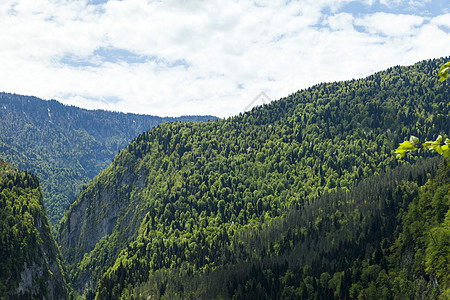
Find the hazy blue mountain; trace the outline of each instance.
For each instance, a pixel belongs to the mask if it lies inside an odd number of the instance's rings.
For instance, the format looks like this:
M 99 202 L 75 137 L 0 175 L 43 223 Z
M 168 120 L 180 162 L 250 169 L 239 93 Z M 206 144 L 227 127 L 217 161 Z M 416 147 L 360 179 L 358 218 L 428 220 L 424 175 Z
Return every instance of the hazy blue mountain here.
M 210 116 L 184 116 L 175 118 L 121 113 L 101 110 L 88 110 L 62 104 L 54 100 L 48 101 L 33 97 L 4 93 L 0 93 L 0 157 L 16 166 L 22 170 L 26 170 L 36 175 L 40 181 L 44 196 L 44 202 L 51 225 L 57 228 L 64 211 L 74 199 L 83 185 L 87 183 L 102 170 L 109 165 L 114 156 L 134 138 L 141 133 L 161 123 L 171 121 L 204 121 L 217 118 Z

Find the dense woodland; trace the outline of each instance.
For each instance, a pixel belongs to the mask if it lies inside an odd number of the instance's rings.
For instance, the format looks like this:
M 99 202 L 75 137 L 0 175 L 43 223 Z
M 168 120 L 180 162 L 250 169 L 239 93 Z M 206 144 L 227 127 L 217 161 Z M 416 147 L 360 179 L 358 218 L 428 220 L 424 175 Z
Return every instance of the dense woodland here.
M 33 97 L 4 93 L 0 93 L 0 157 L 21 169 L 32 173 L 39 178 L 44 196 L 44 202 L 50 222 L 55 233 L 64 212 L 75 198 L 83 186 L 110 164 L 114 156 L 134 138 L 141 133 L 161 123 L 169 121 L 203 121 L 216 118 L 208 116 L 191 116 L 175 118 L 130 114 L 97 110 L 93 111 L 70 106 L 66 106 L 54 100 L 46 101 Z
M 450 132 L 449 85 L 437 80 L 436 72 L 445 59 L 424 61 L 409 67 L 394 67 L 360 80 L 320 84 L 235 117 L 203 123 L 165 123 L 140 135 L 118 154 L 110 165 L 85 187 L 62 219 L 57 237 L 67 266 L 68 279 L 74 288 L 90 299 L 146 298 L 150 295 L 156 298 L 273 298 L 364 299 L 412 296 L 431 298 L 449 294 L 448 217 L 448 165 L 431 153 L 424 151 L 399 162 L 392 150 L 411 134 L 428 139 Z
M 26 172 L 19 171 L 0 159 L 0 299 L 63 299 L 68 297 L 68 292 L 63 274 L 60 252 L 51 232 L 43 204 L 43 198 L 37 177 Z
M 341 191 L 333 192 L 302 208 L 292 208 L 270 224 L 260 223 L 256 226 L 248 226 L 232 239 L 223 234 L 217 238 L 222 242 L 218 266 L 198 271 L 192 264 L 185 263 L 175 267 L 164 266 L 150 275 L 149 280 L 137 286 L 120 280 L 131 278 L 138 281 L 139 268 L 146 267 L 145 258 L 148 251 L 144 246 L 149 240 L 139 240 L 127 247 L 128 258 L 120 261 L 102 280 L 99 298 L 118 297 L 110 292 L 117 290 L 117 286 L 125 286 L 124 297 L 129 298 L 144 298 L 150 295 L 167 299 L 186 298 L 273 299 L 391 299 L 436 298 L 440 293 L 449 292 L 448 219 L 450 214 L 448 204 L 450 166 L 444 163 L 435 176 L 436 160 L 427 160 L 414 166 L 405 166 L 367 179 L 356 186 L 348 193 Z M 183 244 L 176 246 L 167 243 L 166 250 L 169 254 L 180 248 L 187 248 Z M 435 231 L 445 236 L 432 240 Z M 433 192 L 431 206 L 429 198 Z M 183 257 L 183 250 L 177 253 Z M 134 275 L 127 277 L 128 271 Z

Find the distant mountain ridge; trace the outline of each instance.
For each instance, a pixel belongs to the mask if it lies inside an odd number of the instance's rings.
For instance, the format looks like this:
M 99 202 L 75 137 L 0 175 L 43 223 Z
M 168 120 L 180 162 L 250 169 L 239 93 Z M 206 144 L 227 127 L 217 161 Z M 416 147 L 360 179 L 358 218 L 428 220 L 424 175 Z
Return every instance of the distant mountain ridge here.
M 5 93 L 0 93 L 0 158 L 12 163 L 20 169 L 29 171 L 36 175 L 40 180 L 44 196 L 44 202 L 52 227 L 57 228 L 64 211 L 75 197 L 83 185 L 87 183 L 110 163 L 115 154 L 124 147 L 134 138 L 141 133 L 163 122 L 184 121 L 206 121 L 218 118 L 211 116 L 196 116 L 162 117 L 96 110 L 87 110 L 72 106 L 66 106 L 55 100 L 48 101 L 34 97 Z

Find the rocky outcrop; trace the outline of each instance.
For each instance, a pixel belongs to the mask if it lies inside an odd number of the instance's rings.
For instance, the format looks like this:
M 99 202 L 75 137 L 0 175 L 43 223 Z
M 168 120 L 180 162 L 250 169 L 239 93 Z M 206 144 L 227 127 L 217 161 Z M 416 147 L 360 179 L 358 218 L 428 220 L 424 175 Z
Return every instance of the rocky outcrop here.
M 109 253 L 105 266 L 113 262 L 112 258 L 116 256 L 121 249 L 116 247 L 110 247 L 108 240 L 114 232 L 114 239 L 127 243 L 133 236 L 137 227 L 142 220 L 143 214 L 135 213 L 140 201 L 132 197 L 133 191 L 144 188 L 144 180 L 147 175 L 136 176 L 131 174 L 132 169 L 117 173 L 116 164 L 114 163 L 96 177 L 82 192 L 66 213 L 60 225 L 58 236 L 58 242 L 61 247 L 62 255 L 67 265 L 80 264 L 87 267 L 78 268 L 70 280 L 76 290 L 82 293 L 94 285 L 97 278 L 93 279 L 92 270 L 89 270 L 90 264 L 90 258 L 101 252 Z M 114 179 L 108 182 L 103 180 L 114 173 Z M 81 263 L 84 259 L 86 263 Z M 98 276 L 102 275 L 99 271 Z

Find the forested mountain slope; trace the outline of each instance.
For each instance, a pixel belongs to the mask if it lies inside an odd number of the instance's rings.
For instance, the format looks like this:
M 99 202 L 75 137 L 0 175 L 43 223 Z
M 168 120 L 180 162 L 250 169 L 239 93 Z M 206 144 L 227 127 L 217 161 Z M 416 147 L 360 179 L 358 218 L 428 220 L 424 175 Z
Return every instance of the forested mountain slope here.
M 78 290 L 97 291 L 97 282 L 102 277 L 97 296 L 102 299 L 130 294 L 138 285 L 158 296 L 166 296 L 167 283 L 164 279 L 165 272 L 198 278 L 215 270 L 227 270 L 239 262 L 252 263 L 253 254 L 244 251 L 252 238 L 251 228 L 258 234 L 265 234 L 267 226 L 274 224 L 292 209 L 302 210 L 312 205 L 318 212 L 327 210 L 316 203 L 330 192 L 345 195 L 360 181 L 395 169 L 400 165 L 392 151 L 400 141 L 411 134 L 428 137 L 449 132 L 450 126 L 448 86 L 438 82 L 435 74 L 444 60 L 428 60 L 409 67 L 395 67 L 360 80 L 320 84 L 230 119 L 203 123 L 165 123 L 141 135 L 117 155 L 112 163 L 84 189 L 63 218 L 58 237 L 72 281 Z M 343 211 L 336 221 L 343 220 L 356 226 L 358 218 L 369 218 L 361 230 L 369 230 L 376 219 L 357 213 L 348 215 Z M 323 233 L 318 217 L 314 223 L 317 228 L 309 238 L 317 243 L 315 253 L 327 252 L 326 243 L 316 238 Z M 341 239 L 342 244 L 329 251 L 335 251 L 359 238 L 358 247 L 366 247 L 358 232 L 349 233 L 350 237 Z M 283 250 L 279 243 L 275 242 L 258 251 L 277 258 Z M 365 254 L 355 253 L 345 262 L 334 264 L 335 271 L 344 268 L 354 259 L 372 254 L 368 249 Z M 234 288 L 244 293 L 255 290 L 251 285 L 238 287 L 230 284 L 226 293 L 240 295 Z M 293 247 L 294 237 L 283 231 L 275 233 L 285 237 L 284 242 Z M 423 178 L 433 169 L 431 165 L 419 175 Z M 315 261 L 310 256 L 299 263 Z M 201 280 L 199 291 L 207 284 Z M 404 204 L 413 199 L 409 194 Z M 354 212 L 356 207 L 349 207 L 348 212 Z M 412 156 L 406 164 L 414 164 Z M 369 231 L 363 235 L 373 237 Z M 332 229 L 330 234 L 339 234 Z
M 60 252 L 51 232 L 43 204 L 43 198 L 37 177 L 25 172 L 21 172 L 0 159 L 0 299 L 67 299 L 68 293 L 62 269 Z
M 191 116 L 175 118 L 163 118 L 154 116 L 130 114 L 97 110 L 87 110 L 71 106 L 66 106 L 54 100 L 47 101 L 32 97 L 4 93 L 0 93 L 0 157 L 21 169 L 31 172 L 39 178 L 44 195 L 44 203 L 52 226 L 57 228 L 65 210 L 79 192 L 82 186 L 110 164 L 115 154 L 124 147 L 134 138 L 141 133 L 163 122 L 180 120 L 185 121 L 204 121 L 216 118 L 209 116 Z

